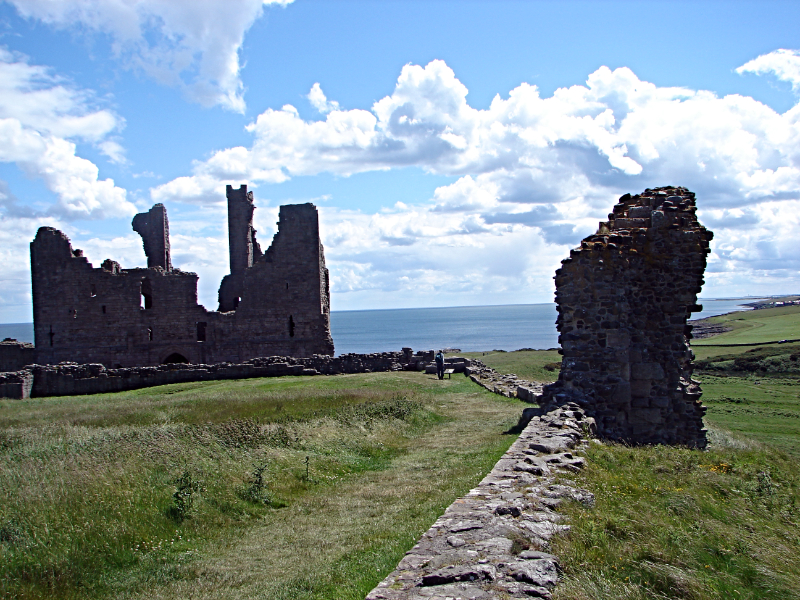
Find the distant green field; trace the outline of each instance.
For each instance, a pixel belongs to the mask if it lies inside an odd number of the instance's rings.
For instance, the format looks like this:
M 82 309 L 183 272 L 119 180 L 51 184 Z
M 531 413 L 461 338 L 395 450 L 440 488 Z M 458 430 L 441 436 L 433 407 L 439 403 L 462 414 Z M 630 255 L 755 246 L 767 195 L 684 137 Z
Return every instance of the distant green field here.
M 694 341 L 692 347 L 697 348 L 708 345 L 731 344 L 749 344 L 778 341 L 786 339 L 800 339 L 800 305 L 784 307 L 732 313 L 708 319 L 710 322 L 722 324 L 734 328 L 730 331 L 708 338 Z
M 461 353 L 460 356 L 481 360 L 483 363 L 501 373 L 512 373 L 524 379 L 542 382 L 551 382 L 557 379 L 561 363 L 561 356 L 556 350 L 535 350 L 537 351 L 489 352 L 483 352 Z

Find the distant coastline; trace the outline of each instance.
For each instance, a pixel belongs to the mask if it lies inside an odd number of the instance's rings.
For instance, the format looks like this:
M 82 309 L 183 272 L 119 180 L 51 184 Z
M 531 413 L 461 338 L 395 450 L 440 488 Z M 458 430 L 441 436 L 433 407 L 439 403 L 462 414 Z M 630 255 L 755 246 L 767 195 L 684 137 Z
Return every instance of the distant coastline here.
M 558 347 L 558 336 L 555 328 L 556 310 L 555 303 L 446 307 L 331 311 L 331 328 L 337 355 L 353 352 L 362 353 L 398 350 L 405 346 L 420 350 L 446 348 L 457 348 L 463 351 L 516 350 L 523 348 L 544 349 Z M 796 296 L 775 296 L 714 299 L 699 299 L 704 311 L 693 315 L 695 320 L 742 310 L 751 310 L 757 305 L 800 298 Z M 33 323 L 28 323 L 0 324 L 0 339 L 12 338 L 25 342 L 33 342 Z

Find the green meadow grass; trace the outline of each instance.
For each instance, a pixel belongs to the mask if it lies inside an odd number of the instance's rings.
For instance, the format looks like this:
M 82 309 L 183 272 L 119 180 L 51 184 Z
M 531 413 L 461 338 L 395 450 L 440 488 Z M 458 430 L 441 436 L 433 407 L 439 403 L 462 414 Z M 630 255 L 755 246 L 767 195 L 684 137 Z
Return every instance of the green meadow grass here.
M 527 351 L 523 350 L 510 352 L 480 352 L 462 353 L 458 355 L 483 361 L 483 363 L 501 373 L 512 373 L 524 379 L 542 382 L 551 382 L 557 379 L 561 363 L 561 357 L 556 350 L 545 350 Z
M 733 330 L 708 338 L 697 340 L 692 343 L 693 348 L 700 348 L 707 345 L 732 344 L 748 344 L 778 341 L 786 339 L 800 339 L 800 306 L 789 306 L 776 308 L 737 312 L 708 319 L 711 323 L 724 324 Z
M 0 598 L 328 598 L 332 600 L 363 598 L 396 564 L 447 505 L 478 483 L 514 439 L 502 434 L 518 420 L 522 404 L 490 394 L 463 377 L 443 381 L 418 373 L 382 373 L 350 376 L 269 379 L 173 385 L 117 394 L 0 402 Z
M 573 479 L 596 494 L 594 509 L 571 503 L 563 508 L 571 522 L 571 533 L 554 541 L 553 549 L 560 558 L 566 576 L 554 595 L 557 600 L 646 599 L 796 599 L 800 593 L 800 532 L 800 485 L 795 458 L 771 447 L 712 428 L 710 449 L 704 452 L 664 446 L 631 448 L 614 444 L 590 446 L 587 468 Z

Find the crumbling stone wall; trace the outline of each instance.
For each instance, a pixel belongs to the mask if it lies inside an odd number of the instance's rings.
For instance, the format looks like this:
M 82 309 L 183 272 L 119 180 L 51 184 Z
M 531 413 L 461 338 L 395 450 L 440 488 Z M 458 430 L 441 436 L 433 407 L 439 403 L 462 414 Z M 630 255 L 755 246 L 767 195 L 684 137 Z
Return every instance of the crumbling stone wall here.
M 169 236 L 169 227 L 166 209 L 163 204 L 157 203 L 146 213 L 140 213 L 135 216 L 132 222 L 132 229 L 141 235 L 143 242 L 143 246 L 148 262 L 148 268 L 154 268 L 159 267 L 168 271 L 172 269 Z
M 252 225 L 252 194 L 243 186 L 237 191 L 228 186 L 228 201 L 238 207 L 229 211 L 232 230 L 245 233 L 246 243 L 231 243 L 231 271 L 240 287 L 234 290 L 237 302 L 224 312 L 209 311 L 197 302 L 197 274 L 172 268 L 169 250 L 169 233 L 166 209 L 160 204 L 134 218 L 132 227 L 141 234 L 148 259 L 148 269 L 124 269 L 109 259 L 95 269 L 78 249 L 73 250 L 66 234 L 49 227 L 41 227 L 31 245 L 31 262 L 34 322 L 35 363 L 52 365 L 61 362 L 100 363 L 109 367 L 129 367 L 180 362 L 199 363 L 242 362 L 255 357 L 276 355 L 293 356 L 332 355 L 334 351 L 329 322 L 329 283 L 319 231 L 317 209 L 311 204 L 281 207 L 277 233 L 266 256 L 260 253 Z M 242 196 L 250 209 L 242 210 Z M 232 233 L 230 239 L 242 240 Z
M 6 338 L 0 344 L 0 372 L 11 372 L 20 370 L 25 366 L 35 362 L 35 349 L 33 344 L 17 341 L 16 339 Z
M 624 195 L 597 232 L 583 240 L 556 273 L 557 325 L 563 358 L 558 382 L 545 388 L 543 403 L 573 400 L 590 409 L 601 437 L 635 443 L 663 443 L 705 448 L 707 441 L 702 419 L 706 409 L 700 403 L 700 383 L 692 379 L 691 326 L 686 324 L 691 313 L 702 310 L 695 302 L 701 289 L 712 233 L 697 223 L 694 194 L 684 188 L 666 187 L 646 190 L 642 195 Z
M 116 392 L 168 384 L 198 381 L 305 375 L 331 375 L 408 370 L 420 371 L 425 369 L 427 352 L 412 354 L 408 348 L 408 352 L 389 352 L 366 354 L 345 354 L 337 357 L 317 355 L 306 358 L 275 356 L 254 358 L 242 363 L 188 364 L 177 364 L 124 368 L 108 368 L 98 363 L 82 364 L 64 362 L 56 365 L 43 365 L 31 364 L 16 372 L 0 373 L 0 397 L 18 398 L 77 395 Z
M 255 237 L 256 231 L 252 225 L 253 214 L 255 209 L 253 193 L 247 191 L 247 185 L 242 185 L 238 190 L 229 185 L 225 187 L 228 204 L 229 253 L 230 274 L 223 278 L 218 295 L 220 312 L 226 312 L 236 310 L 243 294 L 243 286 L 245 273 L 257 261 L 261 259 L 262 255 L 260 247 Z

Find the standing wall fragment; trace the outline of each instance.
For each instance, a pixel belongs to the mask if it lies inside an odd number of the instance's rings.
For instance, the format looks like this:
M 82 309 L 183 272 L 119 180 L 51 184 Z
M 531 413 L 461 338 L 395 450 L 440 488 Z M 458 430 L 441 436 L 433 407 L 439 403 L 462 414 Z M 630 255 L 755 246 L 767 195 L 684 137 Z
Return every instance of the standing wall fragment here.
M 691 313 L 702 309 L 695 303 L 701 288 L 712 233 L 698 223 L 695 213 L 695 194 L 682 187 L 649 188 L 641 195 L 621 197 L 606 223 L 601 221 L 598 232 L 584 239 L 556 273 L 557 324 L 563 357 L 559 380 L 545 389 L 543 401 L 561 403 L 572 399 L 590 408 L 601 437 L 633 443 L 662 443 L 704 448 L 707 443 L 699 382 L 692 379 L 691 326 L 686 324 Z

